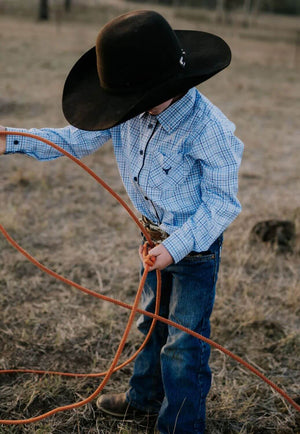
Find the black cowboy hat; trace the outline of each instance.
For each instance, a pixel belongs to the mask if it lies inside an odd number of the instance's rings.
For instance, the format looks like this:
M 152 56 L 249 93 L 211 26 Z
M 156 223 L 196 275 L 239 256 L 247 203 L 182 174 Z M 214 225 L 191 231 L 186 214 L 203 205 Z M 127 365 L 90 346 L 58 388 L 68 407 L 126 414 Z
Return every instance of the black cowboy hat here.
M 63 93 L 63 111 L 68 122 L 78 128 L 91 131 L 107 129 L 119 124 L 186 91 L 192 87 L 208 79 L 229 65 L 231 58 L 231 51 L 227 44 L 218 36 L 201 31 L 173 30 L 165 19 L 158 12 L 141 10 L 128 13 L 115 18 L 103 27 L 98 36 L 95 47 L 86 52 L 77 62 L 71 70 L 66 80 Z

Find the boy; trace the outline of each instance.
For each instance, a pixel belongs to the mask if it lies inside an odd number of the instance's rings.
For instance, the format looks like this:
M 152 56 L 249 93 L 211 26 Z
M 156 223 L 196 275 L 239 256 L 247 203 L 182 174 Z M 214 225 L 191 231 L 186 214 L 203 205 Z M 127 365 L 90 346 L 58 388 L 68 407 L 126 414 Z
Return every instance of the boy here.
M 29 130 L 33 133 L 53 141 L 77 157 L 81 157 L 95 151 L 111 138 L 122 181 L 136 209 L 142 214 L 143 222 L 156 245 L 149 253 L 157 258 L 149 273 L 142 297 L 142 308 L 154 312 L 156 277 L 155 269 L 162 270 L 162 296 L 160 314 L 207 337 L 210 333 L 210 317 L 213 306 L 223 232 L 240 212 L 240 205 L 236 197 L 238 173 L 243 147 L 242 143 L 234 135 L 234 126 L 213 104 L 197 91 L 194 86 L 208 79 L 230 64 L 231 55 L 229 47 L 221 38 L 206 32 L 174 30 L 160 14 L 152 11 L 136 11 L 121 16 L 108 23 L 99 33 L 95 47 L 83 55 L 73 67 L 66 81 L 63 96 L 63 108 L 66 118 L 72 126 L 59 129 Z M 203 433 L 205 428 L 205 402 L 211 381 L 211 374 L 208 364 L 210 349 L 208 345 L 174 328 L 158 323 L 147 345 L 136 359 L 129 389 L 124 393 L 100 396 L 96 404 L 105 413 L 122 417 L 149 414 L 157 416 L 157 427 L 160 433 Z M 9 136 L 0 138 L 0 153 L 22 152 L 41 160 L 54 159 L 62 154 L 34 140 Z M 142 333 L 147 333 L 151 320 L 147 317 L 141 317 L 137 324 Z

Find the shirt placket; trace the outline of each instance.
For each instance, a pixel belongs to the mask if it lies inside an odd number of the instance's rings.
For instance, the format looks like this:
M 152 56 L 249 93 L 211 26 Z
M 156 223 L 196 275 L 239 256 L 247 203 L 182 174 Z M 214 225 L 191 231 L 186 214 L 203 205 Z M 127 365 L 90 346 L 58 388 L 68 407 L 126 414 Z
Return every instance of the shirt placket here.
M 147 151 L 151 145 L 152 140 L 159 123 L 155 117 L 148 115 L 144 115 L 147 116 L 144 120 L 144 126 L 141 132 L 141 136 L 140 145 L 137 158 L 138 162 L 136 165 L 136 172 L 133 179 L 136 187 L 143 199 L 144 205 L 147 210 L 151 216 L 153 221 L 160 223 L 160 218 L 158 210 L 151 199 L 149 198 L 140 184 L 146 184 L 148 177 L 148 172 L 150 168 L 147 165 L 146 161 Z

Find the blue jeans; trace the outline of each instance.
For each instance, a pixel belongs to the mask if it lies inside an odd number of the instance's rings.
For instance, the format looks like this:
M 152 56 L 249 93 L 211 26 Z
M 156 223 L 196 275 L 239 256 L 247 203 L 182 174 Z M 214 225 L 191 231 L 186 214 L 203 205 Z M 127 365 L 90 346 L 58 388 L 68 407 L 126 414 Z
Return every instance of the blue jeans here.
M 165 323 L 158 322 L 147 345 L 136 359 L 129 389 L 127 393 L 127 401 L 140 410 L 158 413 L 158 432 L 165 434 L 204 433 L 205 425 L 205 401 L 211 385 L 211 373 L 208 363 L 210 352 L 209 345 L 173 327 L 168 327 Z M 160 315 L 189 328 L 207 337 L 210 335 L 210 317 L 213 307 L 215 295 L 215 289 L 219 267 L 222 235 L 213 244 L 208 251 L 200 255 L 188 256 L 176 264 L 172 264 L 162 271 L 162 287 Z M 142 308 L 154 313 L 156 292 L 156 272 L 149 272 L 142 296 Z M 147 333 L 151 324 L 151 319 L 146 316 L 141 316 L 138 321 L 138 328 L 143 334 Z

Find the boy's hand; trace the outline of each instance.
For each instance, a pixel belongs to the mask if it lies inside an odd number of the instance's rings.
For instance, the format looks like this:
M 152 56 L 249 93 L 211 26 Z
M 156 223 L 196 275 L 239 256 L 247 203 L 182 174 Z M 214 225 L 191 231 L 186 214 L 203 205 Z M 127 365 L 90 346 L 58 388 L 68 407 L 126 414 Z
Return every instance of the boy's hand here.
M 154 265 L 148 269 L 151 271 L 158 269 L 161 270 L 165 268 L 174 262 L 172 257 L 166 248 L 161 244 L 159 244 L 153 248 L 148 252 L 150 256 L 155 256 L 156 260 Z M 142 252 L 143 248 L 141 245 L 139 249 L 139 254 L 142 261 L 143 261 Z
M 5 153 L 6 148 L 6 136 L 4 135 L 0 135 L 0 155 Z M 5 127 L 4 127 L 0 125 L 0 131 L 5 131 Z

